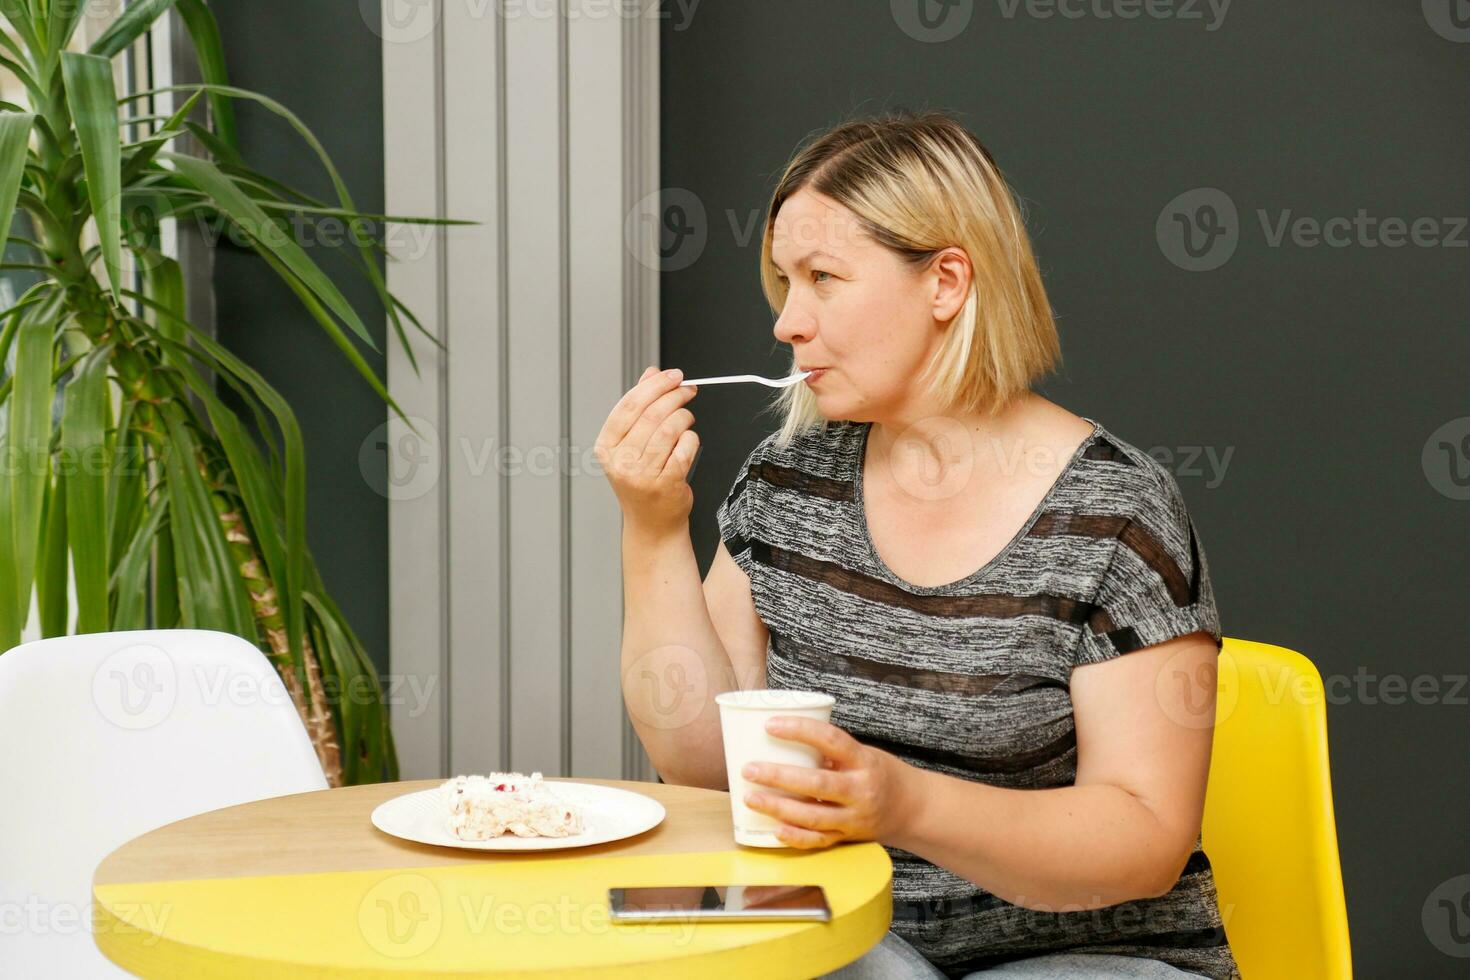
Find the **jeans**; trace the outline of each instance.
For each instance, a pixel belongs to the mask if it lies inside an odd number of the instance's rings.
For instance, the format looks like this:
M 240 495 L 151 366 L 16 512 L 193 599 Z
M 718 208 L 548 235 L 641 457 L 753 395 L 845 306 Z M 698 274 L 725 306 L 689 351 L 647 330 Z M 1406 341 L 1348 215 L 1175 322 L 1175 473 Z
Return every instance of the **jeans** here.
M 1029 957 L 966 974 L 962 980 L 984 979 L 987 975 L 1035 980 L 1169 980 L 1173 978 L 1199 978 L 1198 974 L 1188 972 L 1156 960 L 1130 956 L 1063 952 Z M 817 980 L 946 980 L 946 975 L 905 940 L 890 930 L 879 943 L 859 959 L 821 977 Z

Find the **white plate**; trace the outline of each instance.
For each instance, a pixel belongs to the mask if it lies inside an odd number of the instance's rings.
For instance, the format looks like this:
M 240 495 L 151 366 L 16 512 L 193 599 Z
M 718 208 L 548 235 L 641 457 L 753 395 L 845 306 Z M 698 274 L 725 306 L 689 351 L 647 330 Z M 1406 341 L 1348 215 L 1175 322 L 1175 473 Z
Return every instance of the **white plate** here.
M 403 795 L 384 802 L 371 813 L 372 824 L 385 833 L 415 842 L 468 849 L 498 851 L 535 851 L 585 846 L 620 840 L 643 832 L 661 823 L 667 813 L 661 803 L 645 795 L 609 786 L 560 780 L 545 780 L 560 798 L 583 808 L 584 828 L 582 833 L 565 837 L 520 837 L 510 834 L 482 841 L 461 840 L 451 833 L 448 826 L 449 813 L 439 787 Z

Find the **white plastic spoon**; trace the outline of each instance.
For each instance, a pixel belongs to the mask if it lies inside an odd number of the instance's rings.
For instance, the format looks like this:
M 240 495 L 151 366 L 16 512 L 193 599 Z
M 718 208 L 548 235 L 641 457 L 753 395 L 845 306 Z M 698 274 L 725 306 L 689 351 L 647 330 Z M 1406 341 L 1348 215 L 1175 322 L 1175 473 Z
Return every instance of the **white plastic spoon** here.
M 772 388 L 783 388 L 802 381 L 813 372 L 803 371 L 791 376 L 779 379 L 771 379 L 749 374 L 692 379 L 688 379 L 680 382 L 679 386 L 750 382 L 758 383 Z

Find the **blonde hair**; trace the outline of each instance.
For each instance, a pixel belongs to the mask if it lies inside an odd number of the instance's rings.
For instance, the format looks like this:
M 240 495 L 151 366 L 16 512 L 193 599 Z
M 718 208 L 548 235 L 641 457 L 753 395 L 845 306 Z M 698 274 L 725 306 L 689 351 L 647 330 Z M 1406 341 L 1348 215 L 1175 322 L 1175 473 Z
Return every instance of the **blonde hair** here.
M 946 247 L 958 246 L 969 256 L 973 269 L 970 293 L 920 377 L 951 410 L 995 414 L 1061 362 L 1060 344 L 1052 312 L 1024 225 L 1024 214 L 987 149 L 970 132 L 946 113 L 898 111 L 840 124 L 802 146 L 787 167 L 770 201 L 760 258 L 762 289 L 778 317 L 787 297 L 772 259 L 774 221 L 783 202 L 805 187 L 837 201 L 855 215 L 863 231 L 919 270 Z M 782 446 L 809 427 L 827 424 L 806 384 L 784 387 L 767 411 L 785 412 L 777 443 Z

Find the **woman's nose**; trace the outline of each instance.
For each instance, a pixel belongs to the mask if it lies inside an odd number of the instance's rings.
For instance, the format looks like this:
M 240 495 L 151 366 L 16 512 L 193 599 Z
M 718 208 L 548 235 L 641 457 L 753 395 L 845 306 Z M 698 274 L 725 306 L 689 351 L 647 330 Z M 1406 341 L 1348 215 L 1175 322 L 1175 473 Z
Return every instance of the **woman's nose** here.
M 815 332 L 809 321 L 804 320 L 788 311 L 781 314 L 773 328 L 773 334 L 779 342 L 790 344 L 809 341 Z

